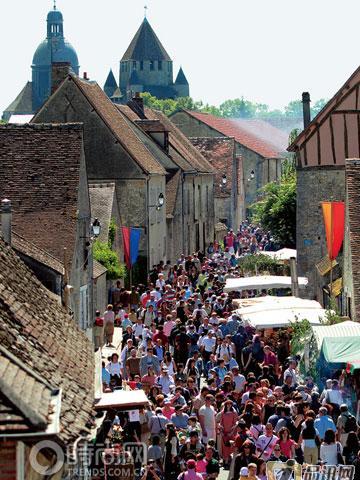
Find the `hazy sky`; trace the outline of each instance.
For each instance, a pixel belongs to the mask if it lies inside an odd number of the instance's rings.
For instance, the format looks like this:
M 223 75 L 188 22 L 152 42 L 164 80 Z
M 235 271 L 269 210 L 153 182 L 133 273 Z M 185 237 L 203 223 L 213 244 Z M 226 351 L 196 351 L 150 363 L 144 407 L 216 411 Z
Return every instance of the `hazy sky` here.
M 120 0 L 57 0 L 58 9 L 63 12 L 65 35 L 78 52 L 81 69 L 102 86 L 110 68 L 118 75 L 118 63 L 143 19 L 144 5 L 148 5 L 148 19 L 174 62 L 174 73 L 181 64 L 189 81 L 191 97 L 217 105 L 226 99 L 244 96 L 249 100 L 266 103 L 273 107 L 281 108 L 291 100 L 300 97 L 302 91 L 309 90 L 313 99 L 330 98 L 360 64 L 359 36 L 360 0 Z M 0 112 L 14 99 L 31 75 L 30 67 L 34 50 L 46 36 L 46 14 L 52 7 L 52 0 L 0 0 L 0 30 L 2 40 L 0 50 L 1 73 Z

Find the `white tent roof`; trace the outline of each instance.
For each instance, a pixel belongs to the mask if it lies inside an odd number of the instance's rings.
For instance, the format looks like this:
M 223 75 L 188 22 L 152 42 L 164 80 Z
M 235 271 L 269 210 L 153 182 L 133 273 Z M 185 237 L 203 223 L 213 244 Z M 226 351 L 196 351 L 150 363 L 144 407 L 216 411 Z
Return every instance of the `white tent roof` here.
M 114 408 L 119 409 L 126 410 L 138 409 L 144 406 L 148 405 L 149 401 L 144 391 L 142 390 L 117 390 L 107 393 L 103 393 L 102 397 L 99 400 L 94 406 L 95 410 L 106 410 Z
M 288 326 L 292 322 L 299 321 L 306 319 L 313 325 L 320 325 L 320 319 L 325 318 L 326 312 L 321 306 L 319 302 L 313 300 L 309 300 L 293 297 L 283 297 L 265 296 L 257 298 L 262 301 L 260 301 L 249 304 L 240 308 L 235 311 L 245 322 L 250 323 L 253 327 L 258 329 L 269 328 L 279 328 Z
M 323 339 L 328 337 L 332 338 L 339 337 L 356 337 L 360 336 L 360 323 L 348 320 L 340 323 L 329 326 L 324 325 L 320 326 L 314 326 L 313 328 L 314 336 L 317 342 L 318 347 L 321 348 L 322 342 L 323 344 Z
M 262 251 L 258 253 L 269 256 L 275 259 L 283 261 L 287 261 L 291 259 L 290 258 L 294 257 L 296 258 L 297 257 L 297 253 L 296 249 L 283 248 L 275 252 L 273 251 Z
M 230 278 L 226 280 L 226 284 L 224 288 L 224 292 L 247 290 L 257 290 L 277 288 L 291 288 L 291 276 L 268 276 L 264 275 L 262 276 L 245 277 L 237 278 Z M 308 284 L 308 279 L 304 277 L 299 277 L 298 279 L 299 287 L 304 287 Z

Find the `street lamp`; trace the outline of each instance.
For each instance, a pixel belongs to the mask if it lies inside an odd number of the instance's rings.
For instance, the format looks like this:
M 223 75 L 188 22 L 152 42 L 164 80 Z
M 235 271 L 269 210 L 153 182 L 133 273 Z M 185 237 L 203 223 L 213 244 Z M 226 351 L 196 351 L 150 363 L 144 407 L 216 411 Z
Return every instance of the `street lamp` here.
M 156 205 L 150 205 L 147 207 L 152 208 L 157 208 L 155 209 L 159 211 L 163 206 L 164 204 L 164 196 L 161 192 L 158 197 L 158 201 Z
M 251 170 L 250 175 L 249 179 L 248 177 L 248 182 L 249 182 L 255 178 L 255 174 L 254 170 Z
M 101 226 L 100 221 L 96 218 L 95 218 L 91 226 L 91 232 L 93 237 L 96 238 L 100 235 L 101 231 Z
M 221 178 L 221 181 L 220 188 L 224 188 L 226 186 L 227 182 L 227 178 L 225 174 L 223 174 Z

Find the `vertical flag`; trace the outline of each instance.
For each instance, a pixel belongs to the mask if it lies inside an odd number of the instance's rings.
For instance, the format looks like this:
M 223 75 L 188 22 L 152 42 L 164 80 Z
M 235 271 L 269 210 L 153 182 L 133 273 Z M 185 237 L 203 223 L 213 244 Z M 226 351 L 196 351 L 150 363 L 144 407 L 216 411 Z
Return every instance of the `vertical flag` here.
M 344 236 L 345 218 L 345 206 L 344 202 L 322 202 L 322 207 L 325 227 L 327 244 L 328 254 L 330 260 L 334 260 L 337 256 L 341 248 Z
M 141 229 L 130 227 L 121 227 L 122 230 L 124 254 L 125 262 L 129 270 L 136 262 L 138 257 L 140 236 L 141 234 Z

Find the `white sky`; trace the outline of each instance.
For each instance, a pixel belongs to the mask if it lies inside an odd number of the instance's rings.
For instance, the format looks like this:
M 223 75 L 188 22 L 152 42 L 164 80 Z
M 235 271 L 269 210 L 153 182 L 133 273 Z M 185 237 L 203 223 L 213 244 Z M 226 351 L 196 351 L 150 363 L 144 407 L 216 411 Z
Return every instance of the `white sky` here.
M 301 97 L 301 91 L 310 91 L 312 99 L 330 98 L 359 65 L 359 32 L 360 0 L 189 0 L 57 0 L 58 9 L 63 12 L 65 36 L 77 50 L 82 72 L 86 71 L 90 77 L 102 86 L 111 66 L 118 78 L 118 63 L 143 19 L 144 5 L 148 4 L 148 19 L 174 62 L 175 76 L 181 63 L 190 84 L 191 97 L 216 105 L 227 99 L 243 96 L 247 99 L 268 104 L 273 108 L 281 108 L 291 100 Z M 14 99 L 31 75 L 30 65 L 35 48 L 46 36 L 46 14 L 52 7 L 51 0 L 0 0 L 0 26 L 1 38 L 0 57 L 1 71 L 0 112 Z

